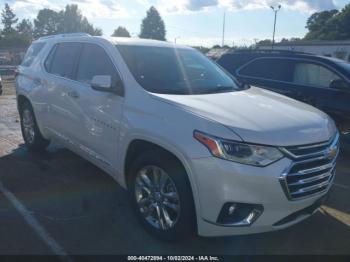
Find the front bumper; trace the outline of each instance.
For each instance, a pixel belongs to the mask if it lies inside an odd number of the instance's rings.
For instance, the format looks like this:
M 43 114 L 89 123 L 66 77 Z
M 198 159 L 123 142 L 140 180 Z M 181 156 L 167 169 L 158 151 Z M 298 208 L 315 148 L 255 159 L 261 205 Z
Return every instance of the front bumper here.
M 198 234 L 204 236 L 219 236 L 257 233 L 276 230 L 284 228 L 299 222 L 312 214 L 314 210 L 307 210 L 310 212 L 297 212 L 312 206 L 317 206 L 317 201 L 328 192 L 329 188 L 320 194 L 296 201 L 289 201 L 279 181 L 281 174 L 285 173 L 292 164 L 292 160 L 285 158 L 269 166 L 263 168 L 245 165 L 240 164 L 212 157 L 206 158 L 192 159 L 191 164 L 192 173 L 196 184 L 199 207 L 197 207 L 197 214 Z M 222 207 L 226 202 L 232 202 L 252 204 L 259 204 L 263 206 L 263 213 L 250 226 L 225 226 L 217 224 L 217 219 Z M 292 217 L 284 223 L 277 223 L 288 217 Z M 299 214 L 294 218 L 291 216 L 293 213 Z

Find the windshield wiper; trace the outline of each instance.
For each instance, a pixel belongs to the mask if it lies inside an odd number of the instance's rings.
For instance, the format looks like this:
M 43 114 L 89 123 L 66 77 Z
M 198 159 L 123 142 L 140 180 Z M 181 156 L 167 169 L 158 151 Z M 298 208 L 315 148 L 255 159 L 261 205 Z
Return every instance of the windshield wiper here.
M 211 89 L 208 90 L 208 93 L 221 93 L 230 91 L 234 91 L 236 90 L 232 87 L 234 86 L 216 86 L 215 88 Z

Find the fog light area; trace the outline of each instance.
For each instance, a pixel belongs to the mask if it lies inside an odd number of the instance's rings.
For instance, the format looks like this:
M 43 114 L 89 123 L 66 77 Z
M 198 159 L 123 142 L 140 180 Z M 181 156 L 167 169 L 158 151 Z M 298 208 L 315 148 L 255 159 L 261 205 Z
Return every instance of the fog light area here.
M 252 224 L 263 212 L 263 206 L 259 204 L 232 203 L 225 203 L 222 208 L 218 217 L 217 222 L 218 224 L 230 226 L 248 226 Z

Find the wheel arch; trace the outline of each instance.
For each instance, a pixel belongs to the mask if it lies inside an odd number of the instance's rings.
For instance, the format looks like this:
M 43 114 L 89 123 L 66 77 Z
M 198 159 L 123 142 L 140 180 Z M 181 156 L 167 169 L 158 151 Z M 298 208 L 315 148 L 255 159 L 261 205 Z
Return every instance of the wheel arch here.
M 17 106 L 19 113 L 24 103 L 28 103 L 32 106 L 31 102 L 30 101 L 25 95 L 21 94 L 20 93 L 17 97 Z
M 135 138 L 129 142 L 127 148 L 124 158 L 123 163 L 124 181 L 123 181 L 126 188 L 129 188 L 129 173 L 132 161 L 136 159 L 138 156 L 147 151 L 155 150 L 159 150 L 163 154 L 167 154 L 181 165 L 187 173 L 187 177 L 190 188 L 192 194 L 192 198 L 194 206 L 194 210 L 196 225 L 197 230 L 199 214 L 200 214 L 200 205 L 198 197 L 198 192 L 196 184 L 192 175 L 191 177 L 191 169 L 187 161 L 185 156 L 175 150 L 171 150 L 170 148 L 163 144 L 152 141 L 142 138 Z
M 142 137 L 143 138 L 135 138 L 130 141 L 127 146 L 126 152 L 123 160 L 124 184 L 128 189 L 128 178 L 130 168 L 132 161 L 139 155 L 144 152 L 148 150 L 159 150 L 169 155 L 183 167 L 187 174 L 187 178 L 189 183 L 192 194 L 193 201 L 195 214 L 195 218 L 198 226 L 198 222 L 200 211 L 200 204 L 198 196 L 198 191 L 196 182 L 194 180 L 194 176 L 191 175 L 192 171 L 191 170 L 190 165 L 186 159 L 186 156 L 179 151 L 173 149 L 165 143 L 156 142 L 150 139 L 146 139 Z
M 187 174 L 190 172 L 186 166 L 181 159 L 181 157 L 179 157 L 177 153 L 175 153 L 171 150 L 170 150 L 163 145 L 161 145 L 158 143 L 141 138 L 136 138 L 129 142 L 129 143 L 127 147 L 126 153 L 124 157 L 123 166 L 123 170 L 125 183 L 128 187 L 128 183 L 130 167 L 132 163 L 138 156 L 147 151 L 158 151 L 165 154 L 169 155 L 173 160 L 177 162 L 186 170 Z
M 28 103 L 31 107 L 34 113 L 34 118 L 39 130 L 45 139 L 49 139 L 49 138 L 45 132 L 45 130 L 42 125 L 42 120 L 38 116 L 36 110 L 36 109 L 31 101 L 28 97 L 27 95 L 21 93 L 17 95 L 17 108 L 20 115 L 22 107 L 25 103 Z

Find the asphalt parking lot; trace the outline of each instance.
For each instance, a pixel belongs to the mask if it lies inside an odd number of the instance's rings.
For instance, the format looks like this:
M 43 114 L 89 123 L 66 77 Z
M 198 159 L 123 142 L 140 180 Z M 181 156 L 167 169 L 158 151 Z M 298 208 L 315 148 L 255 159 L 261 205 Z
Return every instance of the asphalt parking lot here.
M 315 215 L 297 225 L 281 231 L 245 236 L 218 238 L 203 238 L 195 236 L 177 243 L 167 243 L 156 240 L 143 231 L 134 217 L 125 191 L 118 186 L 107 174 L 78 156 L 56 145 L 51 146 L 48 153 L 40 155 L 29 153 L 24 147 L 20 132 L 19 119 L 17 114 L 13 83 L 10 79 L 4 78 L 4 93 L 0 100 L 0 254 L 79 254 L 83 255 L 100 254 L 212 254 L 220 255 L 235 254 L 350 254 L 350 151 L 342 150 L 337 170 L 337 176 L 328 201 Z

